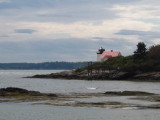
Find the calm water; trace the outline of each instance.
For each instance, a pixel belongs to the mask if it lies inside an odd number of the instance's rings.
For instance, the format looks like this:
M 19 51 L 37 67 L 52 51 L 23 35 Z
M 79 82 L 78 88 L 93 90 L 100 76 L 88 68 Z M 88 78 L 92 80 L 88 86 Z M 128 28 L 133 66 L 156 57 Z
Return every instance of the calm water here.
M 134 90 L 145 91 L 147 92 L 160 93 L 160 83 L 143 82 L 139 82 L 121 81 L 92 81 L 72 80 L 67 80 L 47 79 L 34 79 L 24 78 L 22 77 L 31 76 L 37 74 L 49 74 L 54 72 L 58 72 L 59 71 L 49 70 L 25 70 L 20 71 L 18 70 L 2 71 L 1 69 L 0 74 L 0 88 L 7 87 L 17 87 L 24 88 L 29 90 L 33 90 L 47 93 L 51 92 L 52 93 L 75 93 L 98 92 L 115 91 Z M 98 89 L 94 90 L 90 90 L 86 89 L 89 87 L 95 87 Z
M 120 109 L 95 108 L 67 107 L 48 106 L 44 105 L 34 105 L 27 103 L 0 103 L 0 120 L 159 120 L 160 116 L 160 110 L 154 110 L 150 109 L 144 110 L 128 109 L 130 110 Z M 17 70 L 0 70 L 0 88 L 9 87 L 15 87 L 26 88 L 24 89 L 39 91 L 45 93 L 77 93 L 100 92 L 113 91 L 136 90 L 156 93 L 160 93 L 160 83 L 142 82 L 117 81 L 89 81 L 71 80 L 67 80 L 45 79 L 38 79 L 22 78 L 26 76 L 31 76 L 37 74 L 47 74 L 52 73 L 58 71 L 51 70 L 53 71 L 41 70 L 25 70 L 21 71 Z M 83 101 L 103 101 L 109 99 L 116 101 L 117 98 L 104 98 L 96 99 L 98 98 L 86 99 L 81 100 Z M 91 90 L 85 89 L 89 87 L 97 87 L 97 90 Z M 124 101 L 124 97 L 119 97 L 118 101 Z

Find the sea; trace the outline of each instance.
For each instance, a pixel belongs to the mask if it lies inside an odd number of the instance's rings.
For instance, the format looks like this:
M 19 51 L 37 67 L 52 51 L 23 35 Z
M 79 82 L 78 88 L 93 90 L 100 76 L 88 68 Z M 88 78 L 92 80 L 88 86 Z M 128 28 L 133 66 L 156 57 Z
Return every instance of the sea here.
M 0 120 L 160 120 L 160 113 L 159 109 L 145 109 L 125 108 L 127 109 L 121 108 L 114 109 L 110 108 L 86 107 L 77 107 L 65 106 L 43 105 L 39 105 L 28 103 L 29 102 L 15 103 L 4 102 L 0 104 Z M 25 89 L 29 90 L 38 91 L 44 93 L 70 94 L 73 93 L 103 93 L 107 91 L 123 91 L 127 90 L 132 91 L 142 91 L 160 94 L 160 82 L 145 82 L 123 81 L 98 81 L 76 80 L 50 79 L 28 78 L 23 77 L 32 76 L 38 74 L 48 74 L 62 71 L 60 70 L 0 70 L 0 88 L 12 87 L 16 87 Z M 117 101 L 130 103 L 130 102 L 138 104 L 157 104 L 157 103 L 133 100 L 129 100 L 124 97 L 108 97 L 110 98 L 102 97 L 98 98 L 94 97 L 89 99 L 77 99 L 80 101 L 94 102 L 111 101 Z M 95 89 L 87 89 L 89 88 L 97 88 Z

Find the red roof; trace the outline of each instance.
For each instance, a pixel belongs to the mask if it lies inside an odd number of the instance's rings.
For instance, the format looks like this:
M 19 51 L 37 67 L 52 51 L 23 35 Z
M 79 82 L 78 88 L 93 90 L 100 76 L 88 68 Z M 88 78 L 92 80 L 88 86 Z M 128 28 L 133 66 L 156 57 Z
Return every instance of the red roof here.
M 114 57 L 120 56 L 122 54 L 118 51 L 104 51 L 100 57 L 102 59 L 104 59 L 106 56 L 109 60 L 109 58 Z

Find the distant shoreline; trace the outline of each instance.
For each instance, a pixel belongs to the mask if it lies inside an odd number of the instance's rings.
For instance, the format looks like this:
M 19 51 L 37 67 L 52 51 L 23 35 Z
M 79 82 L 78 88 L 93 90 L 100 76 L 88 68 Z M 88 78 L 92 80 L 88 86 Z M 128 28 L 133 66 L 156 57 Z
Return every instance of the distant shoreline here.
M 87 62 L 45 62 L 41 63 L 0 63 L 0 70 L 69 70 L 83 67 L 87 65 L 89 63 Z

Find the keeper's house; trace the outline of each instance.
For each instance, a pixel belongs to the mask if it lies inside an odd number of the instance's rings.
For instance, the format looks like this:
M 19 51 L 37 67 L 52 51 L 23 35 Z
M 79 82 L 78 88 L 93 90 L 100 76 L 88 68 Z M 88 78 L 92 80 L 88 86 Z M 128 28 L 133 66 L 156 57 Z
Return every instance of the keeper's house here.
M 102 62 L 108 60 L 109 58 L 121 56 L 121 53 L 118 51 L 112 51 L 114 50 L 108 51 L 104 51 L 106 50 L 101 47 L 102 48 L 98 49 L 97 54 L 97 62 Z

